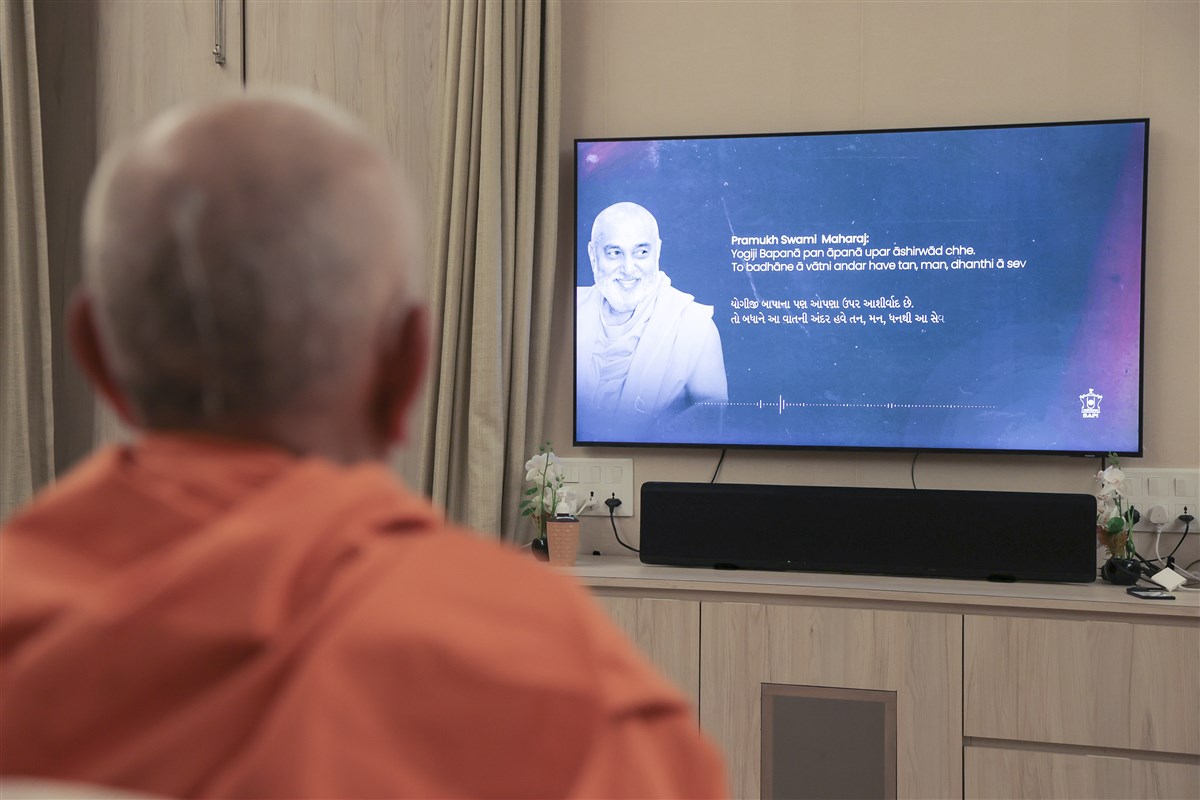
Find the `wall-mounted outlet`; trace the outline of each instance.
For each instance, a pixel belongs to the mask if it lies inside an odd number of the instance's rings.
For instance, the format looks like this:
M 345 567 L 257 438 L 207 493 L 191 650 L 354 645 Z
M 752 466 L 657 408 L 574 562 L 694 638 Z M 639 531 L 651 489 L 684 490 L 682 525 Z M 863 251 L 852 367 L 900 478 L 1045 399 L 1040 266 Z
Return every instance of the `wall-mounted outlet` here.
M 1162 527 L 1163 532 L 1183 533 L 1185 525 L 1177 519 L 1186 511 L 1200 521 L 1200 470 L 1147 468 L 1143 467 L 1122 468 L 1126 478 L 1127 492 L 1130 502 L 1142 513 L 1142 520 L 1135 526 L 1134 531 L 1154 532 L 1155 526 L 1149 519 L 1149 510 L 1158 504 L 1166 508 L 1166 522 Z M 1191 533 L 1200 532 L 1200 525 L 1193 521 L 1189 529 Z
M 582 515 L 608 516 L 609 510 L 604 504 L 604 500 L 614 495 L 622 501 L 615 511 L 615 516 L 628 517 L 634 515 L 633 460 L 628 458 L 562 458 L 564 477 L 564 487 L 573 492 L 580 503 L 593 493 L 597 504 L 592 508 L 584 511 Z

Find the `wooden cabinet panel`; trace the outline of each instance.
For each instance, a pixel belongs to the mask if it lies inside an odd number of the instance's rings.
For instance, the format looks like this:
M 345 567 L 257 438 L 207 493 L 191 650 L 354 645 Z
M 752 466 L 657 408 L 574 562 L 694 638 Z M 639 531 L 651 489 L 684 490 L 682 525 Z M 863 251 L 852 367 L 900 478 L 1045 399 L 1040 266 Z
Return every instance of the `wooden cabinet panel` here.
M 700 633 L 699 602 L 693 601 L 609 596 L 599 594 L 595 597 L 614 622 L 638 647 L 648 660 L 683 691 L 696 710 L 699 702 L 699 639 Z
M 968 615 L 965 620 L 964 735 L 980 737 L 1200 754 L 1200 737 L 1194 711 L 1200 704 L 1200 675 L 1195 654 L 1200 651 L 1200 629 L 1173 626 L 1081 620 L 1028 619 Z
M 1200 628 L 1153 625 L 1137 625 L 1133 632 L 1131 681 L 1128 686 L 1131 705 L 1131 743 L 1134 748 L 1200 755 L 1200 632 Z M 1200 798 L 1200 792 L 1193 792 L 1193 797 Z
M 1131 775 L 1130 784 L 1131 788 L 1130 797 L 1152 799 L 1167 798 L 1183 800 L 1195 800 L 1200 797 L 1200 765 L 1132 759 L 1129 764 Z
M 282 85 L 305 87 L 333 101 L 362 120 L 407 168 L 423 208 L 433 208 L 436 201 L 435 173 L 438 155 L 436 138 L 441 114 L 438 91 L 442 0 L 406 0 L 402 2 L 347 2 L 343 0 L 246 0 L 246 86 Z
M 967 615 L 964 625 L 964 734 L 968 736 L 1129 748 L 1129 714 L 1128 693 L 1132 654 L 1132 626 L 1122 623 L 975 616 Z
M 1101 800 L 1127 800 L 1131 797 L 1128 759 L 1114 757 L 1092 756 L 997 748 L 966 747 L 964 753 L 964 797 L 970 800 L 1010 800 L 1014 798 L 1073 798 Z
M 739 798 L 759 798 L 761 791 L 761 684 L 770 680 L 765 675 L 769 651 L 767 609 L 765 605 L 730 603 L 703 603 L 702 608 L 700 669 L 704 677 L 700 694 L 700 727 L 715 740 L 725 756 L 732 795 Z
M 157 113 L 183 101 L 237 92 L 242 84 L 242 27 L 241 2 L 224 0 L 226 64 L 218 65 L 211 54 L 216 42 L 216 0 L 108 0 L 98 4 L 96 66 L 99 146 L 102 151 L 115 141 L 138 130 Z
M 702 605 L 701 646 L 701 725 L 726 752 L 734 796 L 755 797 L 760 795 L 760 699 L 762 683 L 886 690 L 896 692 L 897 762 L 897 790 L 900 797 L 936 798 L 962 795 L 961 666 L 961 616 L 948 614 L 777 605 L 707 602 Z
M 1024 798 L 1083 798 L 1098 800 L 1193 798 L 1200 796 L 1200 766 L 1179 763 L 1118 757 L 990 747 L 966 747 L 964 753 L 964 797 L 973 800 Z

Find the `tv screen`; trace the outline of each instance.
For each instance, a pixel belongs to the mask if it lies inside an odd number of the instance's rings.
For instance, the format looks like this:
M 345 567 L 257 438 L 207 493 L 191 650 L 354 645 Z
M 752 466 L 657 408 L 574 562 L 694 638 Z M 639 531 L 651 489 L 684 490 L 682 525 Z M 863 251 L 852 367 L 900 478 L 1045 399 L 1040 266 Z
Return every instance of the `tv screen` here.
M 1148 119 L 978 127 L 576 141 L 575 443 L 581 445 L 662 445 L 1140 455 L 1145 214 Z

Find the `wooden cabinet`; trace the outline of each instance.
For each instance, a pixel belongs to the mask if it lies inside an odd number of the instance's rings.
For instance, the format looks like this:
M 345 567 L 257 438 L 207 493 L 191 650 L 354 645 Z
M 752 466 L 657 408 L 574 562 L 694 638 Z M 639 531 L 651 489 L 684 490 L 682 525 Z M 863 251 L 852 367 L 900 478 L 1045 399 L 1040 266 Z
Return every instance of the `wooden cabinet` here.
M 658 664 L 665 642 L 691 640 L 678 627 L 694 624 L 698 632 L 699 717 L 703 728 L 725 752 L 734 796 L 757 797 L 771 787 L 763 774 L 764 697 L 782 689 L 881 692 L 894 700 L 896 797 L 1200 798 L 1200 596 L 1182 593 L 1172 603 L 1140 601 L 1107 584 L 994 584 L 986 582 L 800 573 L 731 572 L 643 566 L 628 558 L 583 558 L 574 572 Z M 655 625 L 640 603 L 696 603 L 698 614 Z M 691 673 L 676 660 L 670 669 Z
M 122 0 L 118 2 L 107 0 L 96 5 L 97 25 L 95 76 L 99 114 L 97 135 L 101 150 L 136 131 L 155 114 L 180 102 L 238 92 L 242 84 L 242 4 L 237 0 Z M 212 52 L 219 37 L 217 8 L 221 7 L 225 63 L 218 64 Z
M 93 3 L 39 3 L 36 12 L 46 120 L 48 222 L 52 231 L 51 269 L 62 297 L 78 281 L 78 221 L 84 190 L 98 156 L 116 142 L 136 132 L 157 113 L 183 102 L 239 93 L 243 87 L 294 86 L 311 89 L 358 116 L 408 170 L 420 209 L 436 209 L 436 175 L 441 117 L 439 88 L 442 0 L 98 0 Z M 56 376 L 56 405 L 72 412 L 60 425 L 64 441 L 57 446 L 61 468 L 97 444 L 127 437 L 128 433 L 106 406 L 95 402 L 79 376 Z M 218 65 L 212 50 L 221 39 L 226 62 Z M 56 353 L 64 349 L 61 333 L 56 333 Z M 57 301 L 56 315 L 61 318 L 65 300 Z M 66 397 L 58 386 L 70 386 Z M 426 252 L 433 238 L 426 234 Z

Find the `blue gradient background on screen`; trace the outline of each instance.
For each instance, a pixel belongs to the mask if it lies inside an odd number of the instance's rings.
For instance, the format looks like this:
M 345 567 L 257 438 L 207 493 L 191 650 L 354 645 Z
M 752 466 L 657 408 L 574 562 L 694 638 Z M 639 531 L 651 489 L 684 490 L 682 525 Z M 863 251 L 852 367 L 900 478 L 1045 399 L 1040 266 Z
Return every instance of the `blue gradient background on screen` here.
M 593 284 L 586 248 L 595 214 L 614 201 L 631 200 L 656 215 L 663 244 L 660 266 L 676 287 L 713 307 L 724 350 L 731 406 L 695 408 L 657 428 L 656 441 L 677 443 L 1079 452 L 1133 452 L 1139 449 L 1145 123 L 1132 122 L 952 130 L 577 143 L 577 284 Z M 730 236 L 864 234 L 870 247 L 964 245 L 976 250 L 961 259 L 999 258 L 1029 262 L 1023 269 L 956 271 L 734 272 Z M 910 298 L 913 312 L 937 312 L 945 322 L 913 325 L 733 324 L 732 299 L 834 299 L 882 297 Z M 1093 390 L 1102 397 L 1099 418 L 1084 419 L 1079 396 Z M 605 441 L 632 443 L 620 430 Z M 864 309 L 847 313 L 898 313 Z

